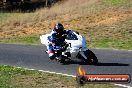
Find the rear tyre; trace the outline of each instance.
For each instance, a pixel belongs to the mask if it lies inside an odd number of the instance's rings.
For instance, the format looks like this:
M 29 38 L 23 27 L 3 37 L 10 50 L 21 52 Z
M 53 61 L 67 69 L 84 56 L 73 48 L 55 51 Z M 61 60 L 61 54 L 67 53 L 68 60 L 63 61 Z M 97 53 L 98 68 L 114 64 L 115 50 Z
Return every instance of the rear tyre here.
M 90 50 L 86 50 L 85 52 L 84 50 L 84 53 L 87 58 L 88 59 L 84 59 L 85 63 L 88 64 L 94 64 L 94 65 L 98 63 L 98 60 L 95 54 Z

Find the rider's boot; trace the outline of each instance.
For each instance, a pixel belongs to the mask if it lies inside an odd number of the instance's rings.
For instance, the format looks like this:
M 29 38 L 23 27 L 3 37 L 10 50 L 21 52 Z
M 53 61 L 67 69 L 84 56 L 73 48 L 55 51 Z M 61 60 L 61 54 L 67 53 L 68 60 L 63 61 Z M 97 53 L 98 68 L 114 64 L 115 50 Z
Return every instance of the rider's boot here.
M 55 59 L 55 55 L 54 52 L 50 51 L 46 51 L 46 53 L 48 53 L 50 60 L 54 60 Z
M 55 58 L 54 54 L 53 56 L 49 56 L 50 60 L 54 60 Z

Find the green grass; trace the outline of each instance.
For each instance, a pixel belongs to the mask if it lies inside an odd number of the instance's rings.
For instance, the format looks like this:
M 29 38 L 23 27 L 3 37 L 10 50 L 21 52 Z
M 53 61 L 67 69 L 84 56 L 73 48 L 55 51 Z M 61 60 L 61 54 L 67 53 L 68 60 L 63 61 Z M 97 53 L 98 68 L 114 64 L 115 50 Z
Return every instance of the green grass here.
M 1 20 L 4 16 L 5 17 L 12 15 L 9 13 L 2 13 L 1 11 L 0 16 Z
M 32 44 L 30 45 L 36 44 L 40 44 L 39 36 L 23 36 L 25 37 L 20 37 L 8 39 L 4 39 L 0 40 L 0 43 L 6 43 L 19 44 Z
M 14 67 L 6 66 L 1 65 L 0 68 L 0 88 L 16 88 L 16 87 L 10 84 L 12 78 L 13 78 L 18 75 L 29 75 L 35 73 L 31 71 L 27 71 L 23 69 L 19 69 Z
M 48 73 L 40 72 L 34 70 L 34 71 L 22 69 L 23 68 L 16 68 L 16 67 L 0 65 L 0 88 L 63 88 L 61 87 L 66 88 L 77 88 L 78 86 L 76 82 L 75 78 L 69 77 L 53 74 Z M 114 88 L 116 87 L 110 84 L 87 84 L 81 87 L 82 88 Z
M 103 0 L 103 4 L 108 5 L 121 6 L 125 5 L 126 6 L 132 5 L 132 4 L 131 0 Z
M 18 13 L 6 13 L 0 12 L 0 21 L 5 20 L 7 21 L 8 18 L 12 16 L 17 16 L 22 14 Z
M 89 45 L 87 46 L 97 48 L 97 47 L 100 48 L 114 48 L 117 49 L 115 48 L 120 49 L 125 49 L 132 50 L 132 40 L 122 40 L 114 39 L 116 40 L 113 39 L 104 38 L 100 39 L 96 41 L 93 42 Z

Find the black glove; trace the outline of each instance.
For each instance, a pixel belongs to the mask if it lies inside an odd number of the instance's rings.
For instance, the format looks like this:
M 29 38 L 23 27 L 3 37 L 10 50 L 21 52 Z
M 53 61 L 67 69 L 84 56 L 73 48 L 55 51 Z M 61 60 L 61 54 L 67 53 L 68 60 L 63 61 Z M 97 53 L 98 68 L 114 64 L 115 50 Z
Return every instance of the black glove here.
M 63 34 L 62 37 L 64 40 L 67 36 L 67 34 Z
M 63 52 L 64 51 L 65 51 L 69 45 L 70 44 L 67 44 L 61 48 Z
M 69 45 L 70 44 L 66 44 L 65 47 L 67 48 Z

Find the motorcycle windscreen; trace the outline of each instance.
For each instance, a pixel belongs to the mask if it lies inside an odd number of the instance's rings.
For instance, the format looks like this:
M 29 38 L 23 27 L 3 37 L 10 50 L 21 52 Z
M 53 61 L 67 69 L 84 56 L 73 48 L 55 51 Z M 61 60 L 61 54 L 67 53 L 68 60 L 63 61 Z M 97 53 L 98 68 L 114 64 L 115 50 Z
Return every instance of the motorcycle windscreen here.
M 77 36 L 72 32 L 71 32 L 67 35 L 66 39 L 69 40 L 78 40 Z
M 85 47 L 86 47 L 86 41 L 85 37 L 82 36 L 77 34 L 76 33 L 72 31 L 73 32 L 70 32 L 67 36 L 67 37 L 65 41 L 72 44 L 71 45 L 71 46 L 76 48 Z

